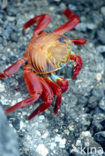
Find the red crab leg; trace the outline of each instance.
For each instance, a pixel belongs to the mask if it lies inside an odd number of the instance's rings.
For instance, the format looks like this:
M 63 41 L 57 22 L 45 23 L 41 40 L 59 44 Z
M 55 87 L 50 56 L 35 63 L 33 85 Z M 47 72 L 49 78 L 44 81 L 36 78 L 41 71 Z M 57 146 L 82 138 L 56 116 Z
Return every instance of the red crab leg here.
M 75 61 L 75 64 L 73 78 L 72 79 L 74 80 L 80 71 L 82 67 L 82 61 L 81 57 L 74 54 L 75 55 L 71 55 L 70 57 L 70 61 L 71 60 Z
M 51 17 L 47 14 L 44 14 L 37 16 L 31 19 L 27 22 L 24 24 L 23 29 L 23 35 L 25 31 L 25 29 L 26 29 L 33 25 L 35 23 L 37 23 L 37 25 L 34 30 L 33 36 L 37 36 L 41 31 L 47 27 L 51 20 Z
M 10 76 L 14 74 L 19 70 L 22 65 L 23 63 L 24 65 L 25 58 L 23 58 L 19 60 L 12 64 L 11 66 L 4 70 L 4 73 L 0 73 L 0 79 L 2 79 Z
M 58 86 L 60 85 L 58 85 L 49 78 L 51 77 L 45 76 L 44 77 L 45 81 L 47 82 L 52 89 L 55 95 L 57 96 L 54 110 L 55 115 L 57 115 L 59 107 L 60 107 L 62 100 L 62 91 L 60 87 Z
M 43 92 L 41 97 L 43 101 L 46 101 L 43 103 L 32 112 L 31 115 L 28 116 L 27 120 L 30 120 L 37 115 L 42 112 L 49 108 L 52 103 L 53 99 L 53 91 L 52 90 L 46 82 L 46 81 L 41 78 L 39 78 L 43 88 Z
M 31 97 L 25 99 L 20 102 L 19 102 L 13 106 L 9 108 L 4 111 L 6 114 L 11 112 L 15 110 L 20 108 L 25 107 L 32 104 L 36 101 L 37 101 L 40 96 L 42 93 L 42 87 L 40 82 L 38 76 L 34 75 L 36 74 L 31 71 L 25 70 L 24 73 L 24 77 L 27 88 L 28 91 Z
M 71 39 L 72 42 L 76 45 L 83 45 L 88 41 L 85 39 L 81 38 L 79 39 Z
M 56 29 L 53 31 L 55 32 L 60 35 L 61 35 L 70 30 L 76 27 L 78 24 L 80 20 L 80 18 L 70 10 L 68 8 L 66 9 L 63 11 L 61 11 L 65 14 L 64 15 L 70 20 Z

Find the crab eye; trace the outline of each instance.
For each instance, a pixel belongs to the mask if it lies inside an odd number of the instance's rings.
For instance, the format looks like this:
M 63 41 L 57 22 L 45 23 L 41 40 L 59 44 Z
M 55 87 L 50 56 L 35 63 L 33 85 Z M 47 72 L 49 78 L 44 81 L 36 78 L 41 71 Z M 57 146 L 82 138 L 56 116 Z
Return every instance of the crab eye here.
M 66 43 L 65 40 L 65 38 L 64 37 L 61 37 L 57 39 L 62 43 Z

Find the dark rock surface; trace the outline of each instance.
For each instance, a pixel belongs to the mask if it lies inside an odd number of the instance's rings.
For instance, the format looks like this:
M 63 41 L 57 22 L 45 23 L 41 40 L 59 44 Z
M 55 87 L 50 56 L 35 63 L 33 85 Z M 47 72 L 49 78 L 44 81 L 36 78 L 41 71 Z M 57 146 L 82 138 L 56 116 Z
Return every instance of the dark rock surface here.
M 4 114 L 2 109 L 0 106 L 0 156 L 19 156 L 18 147 L 17 138 L 16 140 L 16 135 L 13 130 L 13 127 L 10 127 L 8 124 L 8 122 L 5 115 Z
M 2 71 L 24 55 L 25 49 L 32 35 L 33 27 L 27 30 L 25 36 L 22 36 L 22 27 L 25 22 L 36 15 L 44 13 L 50 14 L 53 19 L 49 27 L 45 29 L 50 32 L 65 22 L 66 22 L 66 18 L 59 12 L 67 7 L 68 7 L 76 13 L 80 17 L 81 21 L 79 25 L 74 29 L 65 34 L 70 38 L 85 38 L 89 41 L 83 46 L 74 46 L 73 51 L 82 57 L 83 61 L 83 67 L 76 80 L 72 81 L 72 74 L 73 64 L 70 62 L 66 67 L 56 73 L 64 77 L 69 80 L 69 88 L 67 92 L 63 94 L 62 104 L 58 114 L 55 118 L 53 113 L 54 101 L 52 105 L 48 110 L 37 116 L 33 120 L 29 121 L 26 120 L 26 116 L 30 114 L 37 105 L 33 105 L 29 107 L 18 110 L 9 114 L 8 115 L 8 120 L 13 126 L 18 136 L 19 150 L 21 156 L 72 156 L 77 156 L 81 155 L 84 156 L 87 154 L 90 156 L 99 156 L 104 155 L 105 146 L 104 142 L 105 138 L 105 43 L 105 0 L 84 0 L 86 1 L 80 0 L 76 1 L 72 0 L 39 0 L 30 0 L 19 1 L 13 0 L 2 0 L 0 3 L 0 71 Z M 2 105 L 3 109 L 7 108 L 24 99 L 28 97 L 28 93 L 23 79 L 23 72 L 22 67 L 15 75 L 9 78 L 0 81 L 0 102 Z M 35 103 L 39 105 L 40 100 Z M 92 147 L 96 148 L 92 152 Z M 5 142 L 1 143 L 4 147 Z M 0 122 L 1 125 L 1 119 Z

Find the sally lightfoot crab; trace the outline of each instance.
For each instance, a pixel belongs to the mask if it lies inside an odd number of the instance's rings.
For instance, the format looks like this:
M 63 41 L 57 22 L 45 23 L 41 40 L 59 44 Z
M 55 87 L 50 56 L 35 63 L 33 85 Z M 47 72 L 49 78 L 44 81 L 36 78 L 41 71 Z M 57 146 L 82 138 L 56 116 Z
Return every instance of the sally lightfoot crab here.
M 13 64 L 11 66 L 4 70 L 4 73 L 0 73 L 0 79 L 4 78 L 9 77 L 17 72 L 22 65 L 24 65 L 23 70 L 24 68 L 24 78 L 30 97 L 27 98 L 22 101 L 19 102 L 13 106 L 12 106 L 4 111 L 6 114 L 11 112 L 17 109 L 28 106 L 34 103 L 41 97 L 41 98 L 43 102 L 39 107 L 35 109 L 32 113 L 27 119 L 29 120 L 49 108 L 53 101 L 55 95 L 56 99 L 54 111 L 55 115 L 58 113 L 58 110 L 61 104 L 62 98 L 62 93 L 66 91 L 68 88 L 68 81 L 66 80 L 62 77 L 58 77 L 54 72 L 60 69 L 67 64 L 68 61 L 74 61 L 75 63 L 73 79 L 75 79 L 82 67 L 82 61 L 81 57 L 76 55 L 77 54 L 71 54 L 72 47 L 72 43 L 76 44 L 77 45 L 84 45 L 86 42 L 86 40 L 81 38 L 82 39 L 70 39 L 63 35 L 66 32 L 74 28 L 79 24 L 80 18 L 70 10 L 68 9 L 64 9 L 66 10 L 62 11 L 67 18 L 69 18 L 67 22 L 56 29 L 51 33 L 48 33 L 44 31 L 43 30 L 47 27 L 51 20 L 51 17 L 47 14 L 43 14 L 35 17 L 30 20 L 24 24 L 23 28 L 23 32 L 24 34 L 25 30 L 31 26 L 35 23 L 37 24 L 34 30 L 33 35 L 31 39 L 29 44 L 26 49 L 25 54 L 22 59 L 20 59 Z

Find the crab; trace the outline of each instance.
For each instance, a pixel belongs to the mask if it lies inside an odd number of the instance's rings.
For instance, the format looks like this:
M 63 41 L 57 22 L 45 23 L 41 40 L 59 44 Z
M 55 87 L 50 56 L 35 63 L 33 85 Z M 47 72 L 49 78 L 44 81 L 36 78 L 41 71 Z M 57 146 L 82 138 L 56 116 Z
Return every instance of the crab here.
M 37 16 L 34 17 L 24 24 L 23 29 L 23 33 L 24 35 L 26 29 L 33 25 L 35 23 L 37 24 L 35 28 L 32 36 L 30 42 L 27 47 L 24 55 L 23 58 L 22 58 L 18 60 L 9 67 L 5 69 L 3 73 L 0 73 L 0 79 L 6 78 L 11 76 L 17 72 L 22 65 L 24 65 L 23 69 L 24 71 L 24 78 L 27 89 L 30 96 L 30 97 L 27 98 L 4 110 L 5 114 L 7 114 L 20 108 L 28 106 L 35 103 L 41 96 L 43 103 L 38 106 L 26 119 L 30 120 L 37 115 L 42 112 L 49 108 L 53 101 L 55 95 L 56 99 L 56 100 L 54 108 L 54 114 L 57 115 L 60 106 L 62 101 L 62 93 L 64 93 L 68 88 L 68 84 L 69 86 L 68 80 L 66 80 L 62 77 L 57 76 L 55 72 L 60 69 L 64 67 L 69 61 L 74 61 L 75 63 L 73 78 L 73 80 L 74 80 L 80 71 L 82 67 L 82 61 L 81 57 L 76 55 L 75 53 L 71 54 L 72 46 L 72 44 L 79 45 L 83 45 L 86 43 L 86 39 L 81 38 L 79 39 L 70 39 L 64 35 L 63 34 L 77 26 L 80 20 L 80 18 L 74 13 L 69 9 L 68 8 L 62 11 L 62 13 L 68 18 L 67 22 L 56 29 L 51 33 L 47 33 L 47 32 L 43 30 L 47 27 L 51 20 L 51 18 L 48 14 L 44 14 Z

